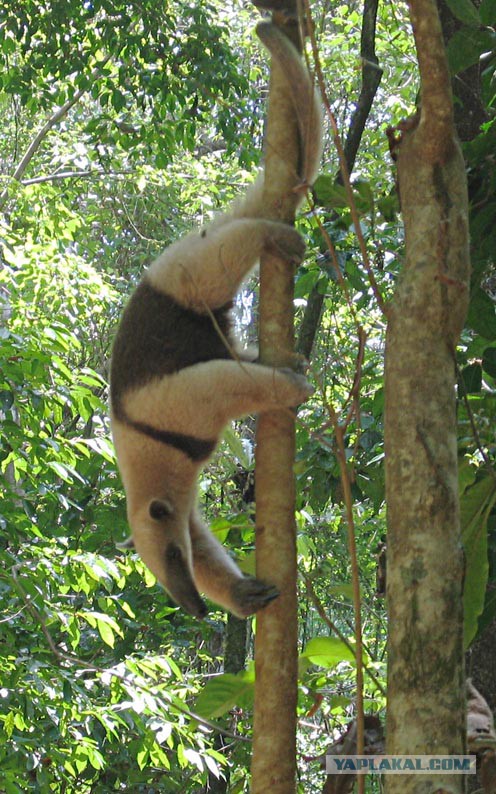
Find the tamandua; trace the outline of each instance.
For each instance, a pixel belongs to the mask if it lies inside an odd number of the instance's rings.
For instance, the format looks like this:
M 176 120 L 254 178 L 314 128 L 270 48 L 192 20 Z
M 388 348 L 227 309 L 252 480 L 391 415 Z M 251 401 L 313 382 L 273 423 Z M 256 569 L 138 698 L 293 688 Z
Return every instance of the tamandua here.
M 127 498 L 128 519 L 133 533 L 129 542 L 177 604 L 199 619 L 208 613 L 199 591 L 239 617 L 245 617 L 265 606 L 278 595 L 276 588 L 251 576 L 245 576 L 202 521 L 197 506 L 196 486 L 199 472 L 213 453 L 225 425 L 232 419 L 280 407 L 298 405 L 314 391 L 304 377 L 292 371 L 254 364 L 252 356 L 238 352 L 229 316 L 235 294 L 264 251 L 273 251 L 293 265 L 301 263 L 306 245 L 292 226 L 263 218 L 263 179 L 259 179 L 246 195 L 200 232 L 192 232 L 170 246 L 151 264 L 125 308 L 113 345 L 110 382 L 111 422 L 117 458 Z M 311 184 L 317 173 L 321 152 L 322 113 L 307 70 L 295 48 L 275 25 L 263 22 L 257 28 L 258 35 L 284 70 L 300 128 L 302 173 L 298 175 L 303 183 Z

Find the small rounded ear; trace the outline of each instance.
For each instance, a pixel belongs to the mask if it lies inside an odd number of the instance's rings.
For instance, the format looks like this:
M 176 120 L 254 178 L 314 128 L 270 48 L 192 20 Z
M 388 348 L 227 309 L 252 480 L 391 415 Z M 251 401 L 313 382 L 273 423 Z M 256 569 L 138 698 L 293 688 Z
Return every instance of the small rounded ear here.
M 173 514 L 173 509 L 171 504 L 166 500 L 155 499 L 150 502 L 149 507 L 149 514 L 151 518 L 157 521 L 160 521 Z
M 127 539 L 121 542 L 117 542 L 116 544 L 116 548 L 125 550 L 126 549 L 133 549 L 135 546 L 132 536 L 129 536 Z

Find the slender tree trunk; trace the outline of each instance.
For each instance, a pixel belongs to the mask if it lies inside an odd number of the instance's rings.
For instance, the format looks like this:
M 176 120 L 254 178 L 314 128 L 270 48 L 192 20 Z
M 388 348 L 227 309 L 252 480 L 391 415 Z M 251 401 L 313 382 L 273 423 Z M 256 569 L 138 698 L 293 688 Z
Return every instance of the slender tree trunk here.
M 381 80 L 383 71 L 379 64 L 375 51 L 376 21 L 378 5 L 378 0 L 364 0 L 362 16 L 362 29 L 360 54 L 362 62 L 362 84 L 359 98 L 352 116 L 344 145 L 344 152 L 348 173 L 352 172 L 366 123 Z M 320 324 L 325 295 L 326 284 L 318 283 L 310 292 L 301 325 L 297 346 L 297 351 L 310 361 L 313 346 Z M 342 176 L 340 171 L 336 177 L 336 182 L 342 184 Z
M 289 410 L 261 414 L 258 421 L 256 459 L 256 536 L 257 576 L 276 583 L 281 593 L 274 603 L 258 614 L 255 647 L 256 676 L 252 778 L 252 794 L 291 794 L 295 791 L 296 769 L 297 634 L 296 559 L 296 530 L 294 518 L 294 489 L 293 464 L 295 452 L 294 418 Z M 291 223 L 294 219 L 294 188 L 299 154 L 299 138 L 296 119 L 284 78 L 277 64 L 272 62 L 266 147 L 265 190 L 267 216 Z M 260 305 L 260 349 L 262 362 L 277 366 L 290 364 L 287 353 L 293 349 L 293 270 L 287 263 L 272 256 L 264 256 L 261 266 Z M 297 42 L 299 30 L 294 22 L 274 14 L 274 20 Z
M 228 614 L 226 629 L 224 657 L 224 672 L 234 674 L 238 673 L 245 668 L 247 635 L 247 620 L 238 618 L 232 614 Z M 209 772 L 205 792 L 209 794 L 227 794 L 229 787 L 230 775 L 229 766 L 222 769 L 225 777 L 217 778 L 214 774 Z M 221 734 L 216 735 L 214 742 L 215 749 L 229 757 L 229 750 L 225 747 L 231 743 Z
M 387 752 L 397 754 L 463 754 L 465 747 L 462 587 L 463 565 L 459 524 L 455 398 L 455 347 L 464 321 L 468 300 L 469 263 L 468 244 L 468 216 L 465 169 L 454 129 L 451 87 L 435 0 L 409 0 L 421 76 L 422 104 L 420 118 L 411 123 L 398 147 L 398 175 L 406 237 L 405 266 L 389 311 L 386 351 L 386 489 L 388 508 L 388 560 L 387 589 L 389 620 L 389 651 Z M 386 791 L 421 794 L 436 791 L 463 792 L 463 776 L 402 776 L 386 775 Z

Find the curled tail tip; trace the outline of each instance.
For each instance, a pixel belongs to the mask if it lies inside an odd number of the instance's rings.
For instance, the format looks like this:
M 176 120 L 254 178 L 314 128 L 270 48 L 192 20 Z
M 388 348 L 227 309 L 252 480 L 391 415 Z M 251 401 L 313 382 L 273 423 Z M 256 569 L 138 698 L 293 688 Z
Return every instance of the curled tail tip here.
M 298 120 L 304 150 L 304 172 L 300 174 L 302 181 L 311 184 L 315 179 L 319 169 L 322 145 L 323 114 L 318 92 L 302 57 L 285 33 L 276 25 L 269 21 L 263 21 L 258 23 L 256 30 L 258 36 L 273 58 L 279 63 L 289 88 L 290 94 Z
M 255 30 L 257 35 L 262 41 L 266 38 L 270 36 L 272 29 L 276 27 L 271 21 L 266 20 L 262 20 L 257 23 Z
M 283 47 L 294 52 L 299 54 L 295 46 L 288 37 L 279 27 L 279 26 L 268 20 L 264 20 L 258 23 L 255 30 L 258 37 L 265 46 L 271 51 L 277 46 Z
M 269 28 L 273 26 L 273 23 L 267 20 L 262 20 L 257 23 L 256 27 L 256 31 L 257 35 L 261 38 L 263 38 L 265 32 Z

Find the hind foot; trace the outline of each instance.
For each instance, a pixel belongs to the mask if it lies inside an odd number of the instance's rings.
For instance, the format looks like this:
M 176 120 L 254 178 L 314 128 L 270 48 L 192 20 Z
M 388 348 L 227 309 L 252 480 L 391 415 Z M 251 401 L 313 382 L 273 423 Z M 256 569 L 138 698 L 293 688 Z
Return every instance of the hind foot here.
M 279 592 L 275 586 L 267 584 L 251 576 L 247 576 L 242 579 L 236 581 L 231 590 L 232 602 L 232 612 L 240 618 L 245 618 L 253 614 L 266 606 L 278 596 Z

